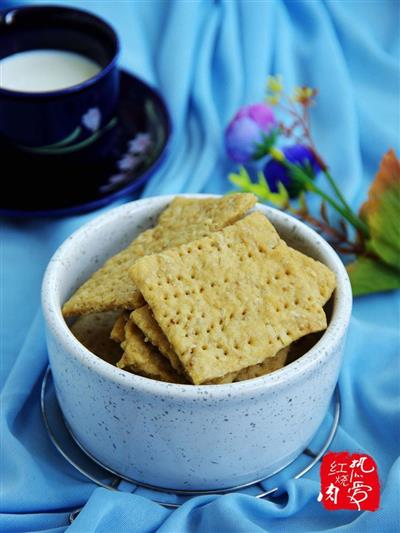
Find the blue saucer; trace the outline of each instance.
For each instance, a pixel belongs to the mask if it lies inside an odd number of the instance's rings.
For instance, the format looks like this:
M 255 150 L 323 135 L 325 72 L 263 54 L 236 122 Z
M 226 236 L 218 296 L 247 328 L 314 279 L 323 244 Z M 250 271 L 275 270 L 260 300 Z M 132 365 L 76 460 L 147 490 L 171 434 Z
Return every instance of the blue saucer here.
M 20 151 L 4 142 L 0 143 L 0 159 L 2 164 L 4 180 L 0 204 L 0 215 L 26 217 L 63 216 L 87 212 L 104 206 L 139 189 L 146 183 L 162 161 L 171 135 L 171 124 L 168 112 L 160 95 L 148 85 L 128 72 L 120 70 L 120 94 L 116 126 L 104 136 L 103 142 L 110 145 L 109 156 L 101 161 L 93 161 L 82 164 L 77 158 L 48 158 L 40 157 Z

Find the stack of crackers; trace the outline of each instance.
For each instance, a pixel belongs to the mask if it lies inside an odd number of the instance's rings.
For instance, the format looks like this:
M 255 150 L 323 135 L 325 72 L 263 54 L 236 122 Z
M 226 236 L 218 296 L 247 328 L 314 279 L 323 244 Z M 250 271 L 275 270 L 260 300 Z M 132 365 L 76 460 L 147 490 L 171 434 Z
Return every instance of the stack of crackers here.
M 173 383 L 208 384 L 232 383 L 261 376 L 284 366 L 293 343 L 307 335 L 327 329 L 327 320 L 324 307 L 335 289 L 335 276 L 326 266 L 288 246 L 281 238 L 269 220 L 260 212 L 247 213 L 257 202 L 252 194 L 235 194 L 220 198 L 194 199 L 178 197 L 162 212 L 155 227 L 142 233 L 126 248 L 110 259 L 63 305 L 64 317 L 81 316 L 71 328 L 76 337 L 90 350 L 118 367 L 145 377 Z

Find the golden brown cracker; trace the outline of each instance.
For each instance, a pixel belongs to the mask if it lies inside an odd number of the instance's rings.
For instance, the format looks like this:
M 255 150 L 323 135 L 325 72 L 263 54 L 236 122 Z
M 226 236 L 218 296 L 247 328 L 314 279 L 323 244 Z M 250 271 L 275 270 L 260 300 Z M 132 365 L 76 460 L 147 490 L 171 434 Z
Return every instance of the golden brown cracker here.
M 336 286 L 336 280 L 332 271 L 320 262 L 292 248 L 288 247 L 289 253 L 290 251 L 292 261 L 296 263 L 297 267 L 300 268 L 303 273 L 304 279 L 316 281 L 319 287 L 319 301 L 323 306 L 329 300 Z
M 229 373 L 221 378 L 218 378 L 207 384 L 223 384 L 248 380 L 253 379 L 268 374 L 285 366 L 287 359 L 290 347 L 286 347 L 281 350 L 273 357 L 266 358 L 262 363 L 245 368 L 238 372 Z
M 174 383 L 182 383 L 186 381 L 175 372 L 165 357 L 161 355 L 155 347 L 150 343 L 145 341 L 142 333 L 135 325 L 132 320 L 128 320 L 125 326 L 125 340 L 121 346 L 124 351 L 123 355 L 116 365 L 120 368 L 127 370 L 137 374 L 157 380 Z
M 196 226 L 200 224 L 210 232 L 217 231 L 235 222 L 240 218 L 250 209 L 255 205 L 257 199 L 253 194 L 245 193 L 237 193 L 218 198 L 213 197 L 207 198 L 194 198 L 178 197 L 174 199 L 173 204 L 174 209 L 166 210 L 159 217 L 159 224 L 165 227 L 185 229 L 189 227 Z
M 143 333 L 146 338 L 169 360 L 173 368 L 179 373 L 183 374 L 184 372 L 181 362 L 156 321 L 148 305 L 146 305 L 133 311 L 130 316 L 133 321 Z
M 154 317 L 148 305 L 146 305 L 132 312 L 130 316 L 134 322 L 149 340 L 162 354 L 166 356 L 175 370 L 180 374 L 184 374 L 184 370 L 180 361 Z M 285 364 L 288 348 L 283 348 L 275 357 L 269 358 L 260 364 L 249 367 L 238 372 L 234 372 L 213 380 L 211 384 L 231 383 L 235 381 L 242 381 L 264 375 L 280 368 Z
M 318 273 L 324 273 L 323 285 L 329 282 L 332 291 L 335 283 L 334 275 L 321 263 L 315 262 L 315 270 L 304 272 L 301 263 L 295 260 L 290 248 L 281 240 L 271 224 L 263 214 L 256 212 L 233 225 L 200 240 L 141 259 L 131 269 L 132 278 L 152 310 L 155 318 L 194 384 L 200 384 L 260 363 L 300 337 L 326 328 L 326 317 L 321 305 L 321 285 Z
M 234 382 L 244 381 L 250 379 L 252 379 L 268 374 L 281 368 L 285 365 L 290 347 L 286 347 L 281 350 L 273 357 L 267 358 L 260 364 L 251 366 L 240 371 L 234 378 Z
M 121 358 L 122 352 L 121 347 L 110 339 L 110 333 L 115 322 L 118 312 L 110 311 L 112 312 L 97 313 L 78 318 L 70 328 L 75 337 L 89 350 L 96 355 L 109 363 L 114 364 Z
M 129 312 L 123 311 L 122 313 L 118 313 L 117 317 L 114 324 L 110 334 L 110 338 L 115 342 L 121 344 L 125 339 L 125 326 L 129 318 Z
M 63 306 L 63 313 L 65 317 L 80 315 L 94 312 L 119 309 L 134 309 L 144 304 L 141 295 L 128 275 L 129 268 L 141 257 L 195 240 L 223 228 L 241 218 L 249 209 L 255 205 L 256 197 L 251 194 L 244 193 L 217 198 L 175 198 L 159 218 L 159 222 L 157 226 L 142 233 L 126 248 L 111 258 L 81 286 Z

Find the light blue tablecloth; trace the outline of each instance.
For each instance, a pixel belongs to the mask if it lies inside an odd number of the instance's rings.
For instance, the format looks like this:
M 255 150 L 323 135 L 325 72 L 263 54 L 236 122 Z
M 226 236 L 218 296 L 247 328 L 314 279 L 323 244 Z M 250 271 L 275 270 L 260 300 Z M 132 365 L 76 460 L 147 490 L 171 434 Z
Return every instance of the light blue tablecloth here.
M 306 84 L 320 88 L 317 108 L 313 112 L 314 134 L 343 191 L 356 208 L 360 204 L 383 153 L 390 147 L 399 148 L 399 2 L 369 0 L 285 1 L 184 0 L 86 1 L 64 2 L 92 10 L 108 19 L 116 28 L 122 40 L 121 64 L 160 89 L 170 108 L 174 124 L 174 141 L 167 162 L 146 186 L 144 195 L 198 191 L 223 192 L 230 188 L 225 176 L 231 167 L 222 150 L 222 131 L 238 106 L 262 99 L 267 74 L 280 72 L 288 85 Z M 2 262 L 1 383 L 4 387 L 1 399 L 1 531 L 65 531 L 69 510 L 87 503 L 70 532 L 171 532 L 190 531 L 215 532 L 297 532 L 307 531 L 400 532 L 399 507 L 400 378 L 399 361 L 399 294 L 383 294 L 356 299 L 340 382 L 343 399 L 343 416 L 333 449 L 368 452 L 377 460 L 382 487 L 381 509 L 375 513 L 327 512 L 316 499 L 319 491 L 318 468 L 304 479 L 287 484 L 288 499 L 279 504 L 240 495 L 196 498 L 173 513 L 137 495 L 111 493 L 82 480 L 53 449 L 45 432 L 39 411 L 39 387 L 47 359 L 39 301 L 40 283 L 45 266 L 56 248 L 71 232 L 99 213 L 95 213 L 58 220 L 2 220 Z M 1 169 L 2 184 L 7 180 L 7 169 Z

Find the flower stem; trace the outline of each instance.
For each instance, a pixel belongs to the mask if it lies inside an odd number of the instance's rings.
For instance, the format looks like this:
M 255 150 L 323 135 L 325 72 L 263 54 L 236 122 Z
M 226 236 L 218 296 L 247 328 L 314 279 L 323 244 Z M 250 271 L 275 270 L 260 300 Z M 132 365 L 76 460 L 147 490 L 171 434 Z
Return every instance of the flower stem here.
M 362 244 L 355 243 L 350 241 L 345 234 L 341 232 L 327 223 L 314 217 L 308 213 L 302 213 L 295 209 L 289 208 L 288 210 L 296 216 L 315 227 L 318 230 L 328 236 L 329 240 L 336 250 L 342 252 L 340 253 L 355 255 L 366 252 Z
M 351 217 L 353 225 L 366 237 L 369 238 L 369 229 L 367 225 L 357 216 L 348 204 L 339 189 L 329 171 L 326 169 L 324 173 L 329 183 L 337 197 L 341 202 L 343 206 Z
M 339 213 L 353 226 L 362 233 L 365 237 L 369 237 L 369 231 L 367 225 L 349 208 L 347 204 L 341 205 L 323 191 L 317 187 L 311 178 L 298 166 L 288 162 L 288 161 L 281 162 L 289 169 L 292 178 L 306 185 L 308 190 L 316 193 L 328 203 Z M 333 181 L 332 176 L 331 179 Z M 337 189 L 336 184 L 335 187 Z M 341 196 L 340 191 L 339 194 Z
M 360 223 L 360 231 L 367 237 L 369 236 L 369 232 L 368 228 L 364 222 L 356 215 L 348 204 L 343 196 L 340 191 L 333 178 L 328 170 L 324 170 L 324 173 L 330 185 L 335 193 L 337 197 L 341 202 L 343 206 L 348 212 L 352 214 L 353 217 L 358 219 Z M 364 226 L 364 230 L 361 229 L 362 226 Z
M 351 211 L 351 209 L 344 198 L 335 182 L 329 171 L 327 169 L 323 171 L 325 175 L 328 180 L 330 185 L 338 198 L 342 203 L 344 207 L 350 211 Z
M 291 99 L 283 93 L 282 97 L 286 104 L 280 104 L 280 108 L 292 116 L 294 120 L 293 124 L 286 131 L 287 136 L 292 136 L 299 144 L 307 142 L 310 147 L 313 151 L 327 179 L 341 206 L 331 198 L 326 195 L 321 195 L 322 191 L 314 187 L 312 190 L 321 196 L 345 218 L 365 237 L 369 238 L 369 228 L 350 207 L 341 193 L 322 158 L 318 154 L 311 135 L 309 116 L 309 107 L 312 102 L 309 102 L 301 104 L 301 111 L 298 110 Z M 302 138 L 298 138 L 293 131 L 299 126 L 302 130 Z M 313 183 L 309 177 L 303 173 L 304 177 L 308 179 L 307 184 Z M 293 179 L 295 179 L 293 172 L 292 173 Z

